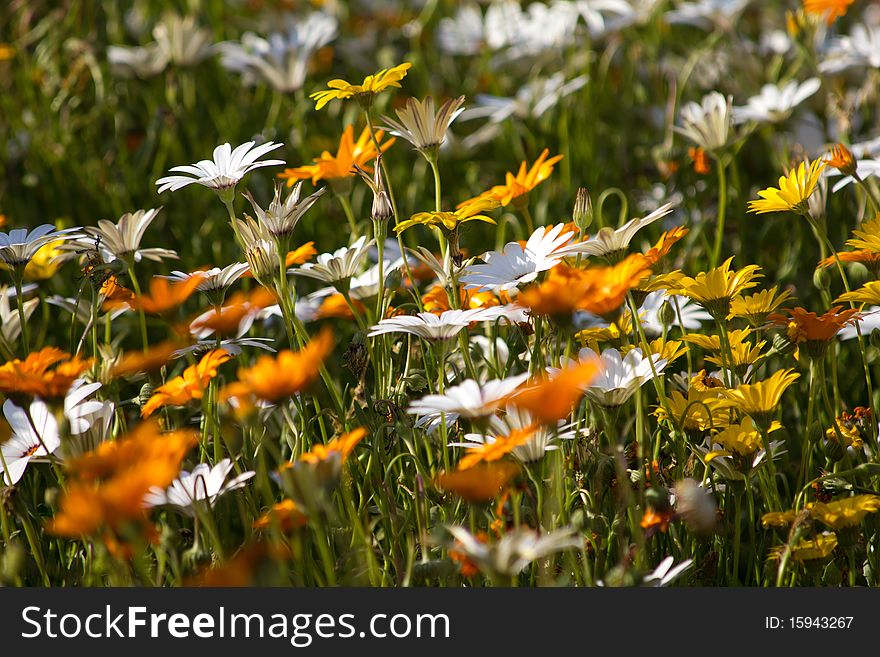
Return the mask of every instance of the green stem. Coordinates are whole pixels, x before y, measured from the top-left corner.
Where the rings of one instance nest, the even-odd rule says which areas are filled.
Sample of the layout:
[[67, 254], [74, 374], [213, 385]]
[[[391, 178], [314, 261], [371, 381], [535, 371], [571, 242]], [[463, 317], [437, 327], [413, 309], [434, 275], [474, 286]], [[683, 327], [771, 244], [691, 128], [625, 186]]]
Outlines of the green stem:
[[716, 231], [714, 244], [711, 256], [710, 268], [716, 267], [719, 260], [724, 231], [727, 201], [727, 187], [725, 166], [721, 159], [717, 158], [718, 185], [719, 189], [718, 211], [716, 225]]

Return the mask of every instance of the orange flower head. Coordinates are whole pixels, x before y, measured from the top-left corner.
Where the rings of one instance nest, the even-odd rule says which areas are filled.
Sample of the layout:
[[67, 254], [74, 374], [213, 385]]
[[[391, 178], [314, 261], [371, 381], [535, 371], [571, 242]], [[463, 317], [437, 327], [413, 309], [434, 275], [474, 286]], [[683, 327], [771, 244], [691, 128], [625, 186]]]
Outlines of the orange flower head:
[[606, 317], [614, 315], [625, 301], [627, 293], [650, 274], [649, 261], [640, 254], [633, 254], [614, 266], [581, 269], [561, 264], [551, 269], [547, 278], [543, 283], [526, 288], [518, 297], [518, 302], [529, 309], [535, 315], [568, 316], [576, 310], [582, 310]]
[[699, 147], [690, 147], [688, 150], [688, 155], [692, 160], [695, 173], [702, 175], [710, 173], [711, 169], [708, 156], [704, 149]]
[[[322, 180], [332, 180], [353, 177], [356, 172], [355, 165], [368, 173], [372, 173], [372, 168], [368, 163], [377, 158], [377, 151], [370, 136], [369, 128], [364, 128], [357, 141], [354, 140], [352, 125], [348, 125], [344, 130], [335, 156], [326, 150], [309, 165], [286, 169], [277, 177], [287, 180], [287, 186], [293, 186], [298, 180], [311, 179], [313, 185]], [[396, 138], [389, 138], [383, 143], [384, 131], [379, 130], [374, 134], [383, 154], [394, 142]]]
[[506, 206], [516, 199], [523, 197], [552, 174], [554, 165], [562, 159], [563, 155], [558, 155], [548, 159], [549, 149], [545, 148], [532, 166], [528, 167], [527, 162], [523, 161], [516, 175], [511, 172], [506, 173], [504, 184], [495, 186], [474, 198], [459, 204], [459, 208], [480, 198], [492, 198], [498, 201], [502, 206]]
[[326, 327], [301, 350], [296, 352], [289, 350], [280, 351], [275, 357], [267, 355], [260, 356], [252, 367], [239, 369], [238, 380], [226, 386], [221, 395], [221, 399], [255, 397], [264, 401], [273, 402], [289, 397], [305, 389], [318, 377], [321, 365], [332, 350], [335, 342], [332, 331]]
[[254, 521], [253, 526], [254, 529], [267, 529], [271, 527], [276, 523], [283, 533], [288, 533], [294, 529], [304, 526], [307, 521], [305, 514], [301, 511], [293, 500], [286, 499], [274, 505], [261, 517]]
[[117, 363], [109, 370], [109, 378], [115, 378], [129, 376], [141, 373], [148, 373], [159, 369], [170, 361], [174, 353], [181, 345], [173, 341], [165, 341], [149, 348], [146, 353], [140, 350], [124, 353]]
[[663, 233], [653, 247], [644, 254], [644, 258], [649, 266], [655, 265], [668, 254], [672, 247], [689, 233], [689, 229], [679, 226]]
[[831, 148], [830, 156], [825, 159], [829, 166], [836, 168], [844, 175], [851, 176], [856, 173], [856, 162], [852, 152], [842, 144], [837, 144]]
[[[460, 308], [465, 309], [473, 309], [500, 305], [501, 300], [489, 291], [478, 291], [460, 286], [459, 290]], [[444, 287], [438, 284], [433, 286], [422, 298], [423, 305], [426, 311], [438, 315], [452, 308], [447, 291]]]
[[39, 351], [30, 353], [23, 359], [13, 359], [0, 366], [0, 391], [9, 394], [21, 394], [44, 398], [59, 398], [66, 394], [74, 380], [92, 365], [92, 359], [80, 359], [79, 356], [72, 357], [67, 353], [55, 347], [45, 347]]
[[458, 467], [459, 471], [466, 470], [480, 463], [489, 463], [497, 461], [508, 455], [516, 448], [528, 442], [534, 434], [539, 425], [532, 425], [519, 429], [512, 430], [507, 436], [498, 436], [494, 442], [487, 442], [480, 446], [468, 448], [467, 453], [460, 461]]
[[259, 286], [249, 294], [238, 292], [230, 297], [222, 307], [214, 308], [200, 315], [192, 321], [189, 328], [194, 333], [200, 331], [209, 330], [221, 336], [236, 335], [245, 317], [278, 301], [274, 293], [265, 287]]
[[199, 440], [195, 431], [178, 431], [162, 434], [158, 422], [146, 421], [137, 426], [127, 437], [114, 441], [108, 441], [68, 464], [71, 481], [61, 501], [58, 514], [47, 524], [47, 531], [52, 534], [72, 538], [92, 534], [104, 525], [114, 529], [130, 520], [146, 524], [146, 513], [141, 501], [153, 486], [165, 488], [178, 476], [182, 462], [187, 453]]
[[151, 397], [141, 409], [141, 415], [146, 418], [159, 408], [169, 405], [182, 406], [192, 400], [202, 399], [203, 393], [210, 380], [217, 376], [220, 365], [231, 359], [231, 355], [223, 349], [214, 349], [205, 354], [197, 364], [187, 367], [181, 375], [170, 380], [165, 384], [156, 389]]
[[[288, 252], [285, 261], [285, 266], [290, 267], [303, 264], [311, 259], [317, 252], [314, 246], [314, 242], [310, 241], [295, 249]], [[242, 273], [242, 277], [253, 278], [253, 273], [249, 267]]]
[[[316, 318], [320, 319], [335, 318], [349, 320], [356, 319], [344, 296], [339, 293], [335, 293], [324, 298], [317, 312]], [[365, 315], [366, 309], [362, 302], [356, 299], [352, 299], [351, 304], [359, 314]]]
[[528, 411], [538, 421], [545, 424], [555, 423], [569, 416], [575, 403], [583, 396], [583, 388], [599, 373], [599, 365], [592, 360], [564, 369], [552, 378], [539, 381], [534, 385], [511, 394], [507, 401]]
[[790, 342], [799, 345], [803, 344], [806, 349], [808, 355], [814, 358], [820, 358], [825, 354], [828, 345], [843, 327], [856, 321], [860, 316], [856, 309], [844, 309], [840, 306], [835, 306], [820, 316], [801, 307], [795, 308], [789, 311], [789, 315], [777, 314], [770, 315], [767, 319], [777, 325], [786, 327], [786, 334]]
[[339, 454], [342, 462], [344, 462], [357, 444], [365, 437], [367, 432], [365, 428], [359, 427], [332, 440], [326, 444], [314, 444], [311, 451], [304, 453], [299, 456], [298, 461], [315, 464], [328, 460], [335, 454]]
[[[880, 252], [873, 251], [868, 249], [859, 249], [859, 250], [839, 252], [836, 254], [838, 259], [842, 262], [858, 262], [863, 264], [875, 273], [880, 271]], [[819, 266], [826, 268], [836, 266], [836, 261], [834, 256], [829, 256], [820, 261]]]
[[176, 308], [189, 298], [196, 290], [202, 279], [201, 275], [196, 274], [183, 281], [173, 283], [163, 277], [154, 277], [150, 282], [150, 290], [148, 295], [138, 295], [126, 300], [121, 299], [117, 300], [108, 299], [105, 303], [105, 309], [112, 309], [126, 304], [134, 310], [141, 310], [148, 314], [160, 315]]
[[837, 19], [845, 15], [849, 7], [856, 0], [803, 0], [803, 6], [805, 11], [810, 14], [819, 15], [824, 17], [828, 26], [832, 25]]
[[481, 462], [467, 469], [440, 474], [434, 479], [435, 487], [452, 492], [468, 502], [485, 502], [494, 498], [518, 476], [521, 470], [520, 466], [516, 463], [511, 461]]

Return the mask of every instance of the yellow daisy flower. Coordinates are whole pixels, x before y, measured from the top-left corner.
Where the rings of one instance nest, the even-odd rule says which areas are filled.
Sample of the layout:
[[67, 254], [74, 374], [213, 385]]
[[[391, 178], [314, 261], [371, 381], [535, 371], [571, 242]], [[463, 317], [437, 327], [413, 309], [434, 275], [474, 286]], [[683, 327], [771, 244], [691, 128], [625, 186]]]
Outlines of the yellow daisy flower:
[[701, 272], [694, 277], [684, 276], [668, 290], [673, 294], [680, 294], [689, 298], [705, 308], [715, 318], [725, 319], [730, 312], [731, 300], [744, 290], [749, 289], [757, 285], [755, 280], [761, 276], [759, 265], [749, 265], [738, 271], [731, 271], [730, 267], [733, 257], [726, 260], [723, 264], [706, 272]]
[[400, 233], [416, 225], [423, 225], [441, 228], [445, 232], [450, 233], [457, 229], [460, 224], [471, 221], [480, 221], [495, 224], [495, 220], [481, 213], [499, 207], [498, 200], [487, 198], [479, 198], [460, 206], [456, 211], [446, 211], [422, 212], [414, 214], [410, 219], [400, 222], [395, 228], [396, 233]]
[[876, 305], [880, 304], [880, 281], [872, 281], [867, 283], [861, 288], [841, 295], [834, 303], [847, 302]]
[[866, 250], [875, 253], [880, 253], [880, 212], [875, 217], [862, 223], [860, 227], [853, 230], [854, 237], [846, 241], [847, 245], [859, 250]]
[[771, 423], [771, 415], [778, 405], [785, 390], [801, 376], [792, 369], [778, 371], [768, 378], [753, 384], [743, 384], [732, 390], [724, 390], [723, 394], [732, 405], [755, 420], [759, 427], [768, 428]]
[[811, 515], [830, 528], [836, 530], [856, 526], [868, 514], [880, 511], [880, 496], [868, 494], [863, 494], [826, 503], [816, 503], [810, 510]]
[[389, 69], [383, 69], [376, 73], [365, 78], [362, 84], [353, 84], [341, 79], [331, 80], [328, 84], [328, 89], [312, 93], [309, 97], [316, 101], [316, 110], [320, 110], [330, 101], [336, 99], [346, 99], [353, 98], [364, 107], [369, 107], [375, 94], [391, 87], [401, 87], [399, 83], [406, 75], [413, 64], [406, 62]]
[[791, 297], [792, 293], [788, 289], [779, 294], [777, 285], [768, 290], [764, 290], [748, 296], [741, 296], [734, 298], [731, 302], [729, 318], [744, 318], [751, 326], [756, 328], [766, 322], [768, 316], [772, 313]]
[[806, 162], [802, 162], [798, 167], [794, 168], [785, 176], [781, 176], [779, 180], [779, 188], [770, 187], [757, 193], [762, 199], [750, 201], [748, 205], [749, 212], [762, 213], [791, 211], [801, 214], [805, 214], [809, 211], [807, 201], [814, 191], [818, 183], [819, 177], [827, 162], [820, 160], [816, 160], [807, 168]]

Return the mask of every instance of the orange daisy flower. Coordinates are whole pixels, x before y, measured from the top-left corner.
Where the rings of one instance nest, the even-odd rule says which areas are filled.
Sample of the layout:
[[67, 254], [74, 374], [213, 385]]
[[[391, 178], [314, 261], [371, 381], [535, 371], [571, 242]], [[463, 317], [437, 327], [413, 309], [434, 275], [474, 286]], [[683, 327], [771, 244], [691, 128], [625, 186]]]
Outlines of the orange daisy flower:
[[843, 175], [853, 175], [856, 171], [856, 161], [851, 151], [842, 144], [837, 144], [833, 146], [829, 155], [826, 159], [827, 164], [832, 167], [837, 168]]
[[336, 438], [325, 444], [314, 444], [311, 451], [301, 454], [297, 460], [301, 462], [316, 464], [327, 460], [335, 454], [339, 454], [341, 458], [341, 462], [344, 462], [357, 444], [365, 437], [367, 432], [365, 428], [359, 427]]
[[663, 233], [653, 247], [644, 254], [645, 259], [648, 265], [652, 266], [656, 264], [669, 253], [673, 245], [685, 237], [689, 233], [689, 229], [684, 227], [679, 226]]
[[524, 428], [512, 430], [510, 434], [496, 437], [495, 441], [475, 447], [468, 448], [467, 453], [460, 461], [458, 465], [458, 471], [466, 470], [480, 463], [488, 463], [496, 461], [511, 453], [515, 448], [524, 444], [534, 435], [538, 425], [532, 425]]
[[478, 199], [489, 198], [497, 200], [502, 206], [506, 206], [513, 200], [524, 196], [551, 175], [554, 165], [562, 159], [563, 155], [558, 155], [548, 159], [549, 149], [545, 148], [531, 167], [527, 167], [527, 162], [523, 161], [516, 175], [511, 172], [506, 172], [504, 184], [495, 186], [479, 195], [456, 206], [460, 208]]
[[624, 302], [628, 291], [636, 287], [639, 282], [650, 275], [649, 262], [642, 254], [633, 254], [614, 266], [585, 269], [576, 268], [561, 264], [551, 269], [546, 280], [542, 283], [525, 289], [518, 297], [518, 302], [529, 309], [535, 315], [567, 316], [576, 310], [582, 310], [603, 316], [609, 316], [616, 312]]
[[287, 533], [296, 528], [304, 526], [308, 520], [292, 499], [286, 499], [274, 505], [263, 515], [253, 522], [253, 529], [266, 529], [272, 527], [276, 522], [282, 532]]
[[521, 470], [520, 466], [516, 463], [511, 461], [498, 461], [489, 463], [485, 462], [477, 464], [466, 469], [437, 475], [434, 481], [435, 486], [454, 493], [463, 499], [470, 502], [485, 502], [494, 498], [518, 476]]
[[55, 347], [45, 347], [39, 351], [30, 353], [23, 359], [13, 359], [0, 366], [0, 391], [9, 394], [22, 394], [45, 398], [55, 398], [62, 397], [66, 394], [74, 380], [92, 365], [92, 359], [81, 359], [77, 356], [72, 357], [67, 353]]
[[136, 295], [128, 299], [107, 300], [104, 305], [105, 309], [112, 309], [125, 304], [135, 310], [141, 310], [148, 314], [163, 314], [179, 306], [195, 292], [202, 279], [201, 275], [196, 274], [183, 281], [173, 283], [163, 277], [154, 277], [150, 282], [149, 294], [141, 295]]
[[222, 400], [235, 397], [242, 401], [252, 397], [271, 402], [291, 396], [307, 388], [318, 377], [321, 365], [334, 347], [334, 339], [332, 331], [326, 327], [301, 350], [296, 352], [289, 350], [280, 351], [275, 357], [267, 355], [260, 356], [252, 367], [239, 369], [237, 381], [225, 386], [221, 395]]
[[803, 0], [803, 6], [805, 11], [810, 14], [819, 15], [824, 15], [827, 25], [832, 25], [836, 19], [845, 15], [849, 7], [856, 0]]
[[151, 397], [141, 409], [141, 415], [146, 418], [159, 408], [168, 405], [182, 406], [194, 399], [202, 399], [204, 391], [210, 380], [217, 376], [219, 366], [231, 359], [231, 355], [223, 349], [214, 349], [204, 355], [198, 363], [187, 367], [181, 375], [170, 380], [165, 384], [156, 389]]
[[703, 148], [695, 147], [690, 147], [688, 150], [688, 155], [692, 160], [695, 173], [702, 175], [710, 173], [711, 169], [708, 156], [706, 152]]
[[200, 315], [190, 323], [189, 329], [194, 333], [205, 330], [209, 330], [221, 336], [237, 334], [242, 321], [247, 315], [278, 302], [276, 295], [265, 287], [259, 286], [249, 294], [238, 292], [231, 296], [222, 307], [212, 309]]
[[[325, 150], [319, 158], [313, 160], [314, 164], [285, 169], [278, 177], [287, 180], [287, 186], [293, 186], [298, 180], [311, 179], [313, 185], [320, 180], [331, 180], [351, 177], [355, 175], [357, 166], [371, 174], [373, 168], [368, 164], [378, 156], [370, 135], [369, 129], [365, 127], [357, 141], [354, 140], [352, 125], [347, 125], [340, 139], [336, 156]], [[384, 131], [378, 130], [375, 134], [377, 142], [383, 154], [394, 142], [396, 138], [390, 138], [383, 143]]]
[[[460, 304], [462, 309], [473, 309], [500, 305], [501, 300], [489, 291], [478, 291], [460, 286], [459, 293]], [[422, 300], [425, 311], [438, 315], [452, 308], [447, 291], [442, 285], [435, 285], [423, 295]]]
[[168, 363], [176, 350], [180, 348], [182, 344], [172, 341], [166, 341], [152, 347], [146, 352], [140, 350], [124, 353], [116, 365], [109, 370], [109, 377], [114, 378], [155, 371]]
[[146, 523], [146, 512], [142, 505], [143, 498], [153, 486], [165, 488], [178, 476], [182, 462], [187, 453], [198, 441], [197, 433], [189, 430], [162, 434], [157, 421], [146, 421], [137, 426], [128, 436], [119, 440], [104, 442], [96, 449], [71, 462], [67, 467], [72, 479], [61, 501], [58, 514], [47, 525], [47, 531], [52, 534], [73, 538], [91, 534], [104, 525], [114, 529], [126, 521], [135, 520]]
[[531, 386], [511, 394], [506, 401], [526, 410], [538, 421], [545, 424], [554, 423], [569, 416], [575, 403], [583, 396], [583, 388], [595, 377], [599, 370], [599, 365], [593, 361], [587, 361], [568, 368], [564, 369], [551, 379], [544, 379]]
[[808, 354], [814, 357], [820, 357], [824, 354], [828, 344], [844, 326], [857, 320], [860, 316], [858, 310], [850, 308], [844, 310], [842, 306], [835, 306], [820, 316], [799, 307], [790, 310], [788, 315], [776, 313], [767, 317], [773, 324], [786, 327], [786, 334], [790, 342], [800, 345], [805, 344]]

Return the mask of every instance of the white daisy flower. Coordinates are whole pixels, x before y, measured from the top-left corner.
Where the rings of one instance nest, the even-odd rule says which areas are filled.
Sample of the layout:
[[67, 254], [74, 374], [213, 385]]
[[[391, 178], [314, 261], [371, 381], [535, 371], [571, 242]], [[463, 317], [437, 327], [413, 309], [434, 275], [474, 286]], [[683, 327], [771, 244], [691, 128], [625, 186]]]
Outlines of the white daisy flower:
[[297, 224], [302, 217], [317, 201], [326, 191], [326, 187], [320, 189], [300, 201], [300, 197], [303, 181], [299, 181], [283, 201], [281, 199], [284, 182], [276, 183], [274, 196], [266, 210], [262, 209], [247, 191], [243, 194], [250, 202], [253, 207], [260, 225], [265, 228], [266, 232], [282, 244], [286, 246]]
[[205, 270], [198, 270], [191, 272], [184, 272], [177, 270], [172, 271], [170, 275], [159, 276], [172, 281], [179, 282], [188, 280], [194, 276], [199, 276], [201, 280], [195, 289], [210, 294], [226, 290], [249, 269], [248, 263], [236, 262], [221, 268], [215, 267]]
[[30, 405], [28, 412], [7, 399], [3, 404], [2, 411], [12, 430], [12, 436], [0, 446], [0, 452], [3, 458], [0, 462], [0, 482], [10, 485], [16, 484], [22, 477], [31, 459], [48, 456], [56, 451], [60, 445], [57, 421], [44, 402], [36, 398]]
[[312, 12], [303, 21], [288, 16], [285, 30], [271, 33], [264, 38], [249, 32], [242, 35], [241, 42], [227, 42], [218, 44], [217, 48], [221, 53], [221, 65], [228, 70], [241, 74], [244, 84], [253, 85], [260, 81], [270, 85], [276, 91], [282, 93], [292, 93], [303, 87], [312, 57], [318, 50], [332, 41], [337, 35], [338, 20], [324, 12]]
[[689, 102], [682, 107], [680, 114], [682, 126], [676, 126], [675, 130], [689, 139], [697, 145], [708, 151], [718, 150], [727, 144], [731, 123], [731, 99], [713, 91], [702, 98], [701, 103]]
[[582, 548], [583, 540], [573, 528], [558, 529], [549, 533], [524, 527], [520, 527], [503, 535], [498, 541], [490, 543], [479, 540], [463, 527], [451, 526], [446, 528], [456, 541], [448, 546], [465, 553], [468, 559], [472, 562], [484, 573], [501, 576], [514, 576], [521, 572], [529, 563], [566, 549]]
[[298, 268], [289, 270], [289, 273], [315, 279], [328, 284], [345, 288], [360, 269], [363, 260], [370, 248], [374, 244], [374, 240], [366, 241], [366, 237], [362, 236], [355, 243], [348, 247], [343, 247], [331, 253], [324, 253], [317, 256], [314, 262], [307, 263]]
[[389, 333], [409, 333], [427, 340], [451, 340], [463, 329], [473, 322], [505, 320], [511, 323], [521, 323], [528, 321], [525, 309], [512, 304], [505, 306], [497, 306], [465, 310], [448, 310], [438, 315], [424, 312], [413, 315], [398, 316], [382, 320], [371, 328], [368, 337]]
[[659, 375], [667, 365], [667, 361], [656, 354], [652, 354], [650, 359], [644, 357], [640, 348], [631, 349], [624, 357], [617, 349], [610, 348], [603, 350], [600, 355], [590, 348], [582, 348], [579, 353], [579, 361], [596, 360], [599, 364], [599, 372], [585, 388], [585, 395], [594, 402], [605, 407], [615, 407], [623, 405], [640, 387], [653, 378], [654, 374], [651, 368], [652, 362], [654, 370]]
[[69, 430], [72, 435], [79, 435], [89, 430], [96, 416], [102, 412], [108, 404], [112, 407], [112, 403], [88, 398], [101, 388], [102, 384], [98, 382], [88, 383], [82, 378], [78, 378], [73, 382], [64, 399], [64, 413], [69, 423]]
[[749, 121], [776, 123], [783, 121], [789, 117], [794, 109], [805, 100], [816, 93], [821, 86], [821, 81], [817, 78], [811, 78], [801, 83], [792, 81], [782, 87], [772, 84], [767, 84], [763, 86], [759, 94], [748, 99], [746, 105], [732, 108], [734, 123], [743, 123]]
[[233, 462], [228, 458], [222, 460], [213, 467], [205, 463], [197, 465], [191, 472], [182, 471], [175, 481], [166, 490], [153, 486], [143, 501], [143, 506], [147, 508], [166, 505], [176, 507], [189, 516], [195, 516], [195, 504], [206, 501], [212, 506], [217, 498], [226, 493], [243, 487], [256, 473], [252, 471], [244, 472], [227, 482], [226, 480], [233, 468]]
[[168, 61], [180, 67], [188, 67], [199, 63], [212, 54], [211, 33], [209, 29], [199, 27], [194, 16], [182, 17], [176, 14], [171, 13], [165, 15], [160, 22], [156, 24], [153, 30], [153, 36], [159, 48], [165, 55]]
[[562, 232], [564, 225], [558, 224], [552, 227], [540, 227], [531, 235], [524, 248], [517, 242], [511, 242], [505, 245], [503, 252], [492, 251], [481, 256], [485, 264], [473, 264], [466, 268], [461, 280], [467, 288], [512, 292], [521, 284], [528, 283], [536, 279], [539, 273], [550, 269], [561, 261], [562, 256], [556, 257], [556, 250], [568, 242], [574, 233], [570, 231]]
[[141, 248], [140, 244], [145, 232], [162, 209], [140, 210], [123, 214], [116, 223], [106, 220], [99, 220], [97, 226], [88, 226], [81, 229], [85, 235], [62, 246], [64, 251], [73, 252], [98, 248], [105, 260], [121, 259], [126, 262], [139, 262], [143, 259], [159, 262], [166, 258], [178, 259], [176, 251], [162, 248]]
[[[270, 352], [277, 352], [271, 345], [275, 341], [271, 338], [251, 337], [236, 337], [222, 340], [218, 346], [216, 339], [200, 340], [192, 345], [177, 350], [172, 354], [173, 358], [178, 358], [190, 354], [198, 356], [214, 349], [220, 348], [226, 351], [233, 356], [241, 355], [243, 347], [247, 347], [258, 348]], [[278, 309], [278, 316], [282, 315]]]
[[615, 230], [609, 227], [604, 227], [593, 237], [583, 242], [576, 242], [559, 248], [552, 254], [561, 258], [577, 255], [601, 256], [605, 257], [625, 251], [638, 231], [672, 212], [673, 203], [667, 203], [644, 217], [632, 219], [623, 226]]
[[717, 27], [723, 29], [731, 29], [742, 11], [752, 0], [698, 0], [694, 2], [684, 2], [680, 4], [673, 10], [666, 13], [664, 17], [669, 24], [686, 24], [708, 30]]
[[282, 146], [281, 143], [268, 142], [255, 147], [255, 141], [249, 141], [232, 149], [229, 143], [221, 144], [214, 149], [211, 160], [202, 160], [194, 164], [173, 167], [169, 170], [190, 174], [166, 176], [156, 181], [159, 193], [169, 190], [173, 192], [193, 183], [217, 190], [226, 190], [232, 188], [248, 173], [256, 168], [285, 164], [284, 160], [259, 160], [263, 155]]
[[[15, 289], [7, 286], [0, 286], [0, 336], [7, 345], [13, 344], [21, 334], [21, 325], [16, 302], [14, 301], [16, 293]], [[23, 302], [25, 321], [27, 321], [41, 300], [36, 297]], [[28, 286], [22, 290], [24, 294], [37, 286]]]
[[27, 265], [39, 249], [49, 242], [72, 239], [78, 236], [78, 228], [72, 229], [56, 230], [55, 226], [50, 224], [43, 224], [31, 230], [24, 228], [18, 228], [5, 232], [0, 232], [0, 259], [12, 268], [22, 268]]
[[396, 110], [397, 120], [385, 116], [384, 120], [391, 134], [402, 138], [410, 143], [420, 152], [429, 154], [436, 151], [446, 140], [446, 134], [450, 125], [463, 111], [464, 95], [446, 101], [436, 111], [433, 97], [428, 96], [422, 101], [412, 98], [408, 99], [405, 107]]
[[[537, 425], [536, 421], [527, 410], [511, 405], [507, 405], [503, 416], [492, 415], [489, 420], [489, 428], [487, 434], [472, 433], [464, 434], [465, 442], [451, 442], [450, 446], [470, 448], [494, 443], [497, 436], [509, 435], [512, 431], [522, 430]], [[575, 436], [573, 431], [561, 431], [565, 425], [565, 421], [560, 421], [555, 430], [547, 425], [539, 424], [527, 442], [514, 448], [513, 455], [520, 460], [527, 463], [541, 460], [547, 451], [559, 450], [558, 439], [571, 439]]]
[[449, 425], [460, 417], [471, 418], [486, 417], [493, 414], [499, 407], [504, 399], [528, 379], [528, 372], [503, 379], [492, 379], [482, 384], [471, 379], [467, 379], [458, 385], [448, 388], [444, 394], [432, 394], [412, 402], [407, 411], [420, 417], [420, 423], [424, 423], [426, 418], [432, 419], [444, 414]]
[[475, 98], [473, 106], [461, 113], [460, 121], [482, 118], [488, 118], [489, 123], [462, 140], [462, 146], [467, 150], [489, 141], [500, 132], [502, 123], [511, 117], [522, 120], [539, 118], [547, 111], [557, 105], [561, 99], [575, 92], [585, 86], [588, 80], [588, 76], [579, 76], [567, 81], [563, 73], [559, 72], [547, 78], [537, 78], [520, 87], [515, 97], [503, 97], [479, 94]]
[[673, 566], [674, 561], [672, 556], [668, 556], [661, 562], [654, 571], [644, 576], [642, 583], [646, 586], [657, 587], [664, 587], [671, 583], [693, 565], [693, 559], [688, 559], [677, 565]]
[[167, 54], [155, 42], [143, 47], [138, 46], [132, 47], [113, 45], [107, 46], [107, 58], [112, 74], [119, 77], [147, 79], [158, 75], [164, 71], [168, 64]]
[[826, 54], [824, 59], [819, 65], [819, 71], [826, 74], [835, 74], [854, 67], [880, 69], [880, 26], [870, 26], [862, 24], [858, 24], [853, 27], [850, 35], [837, 38], [833, 41]]

